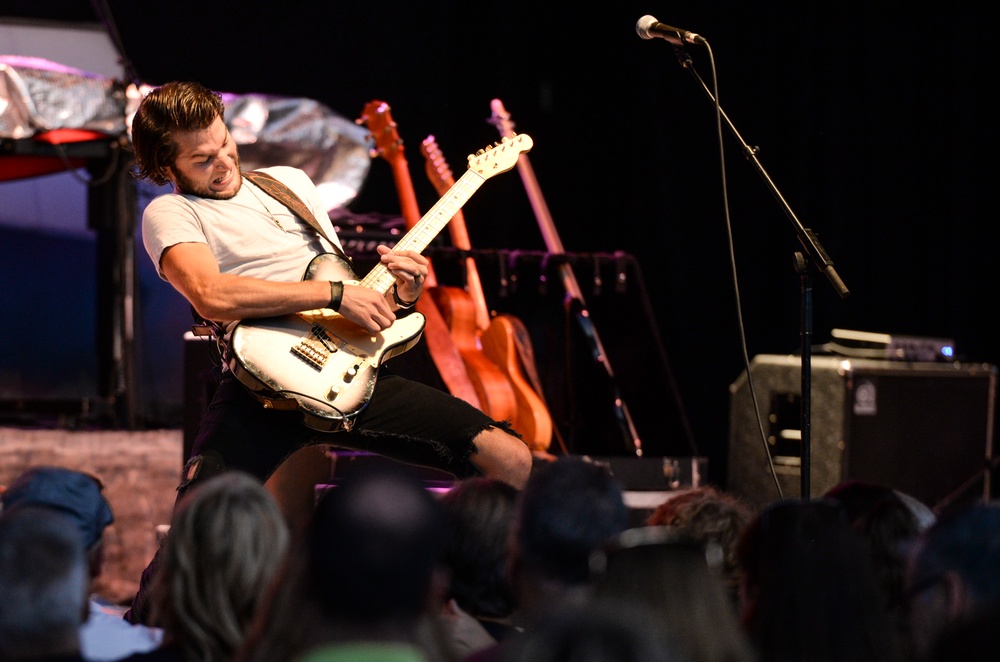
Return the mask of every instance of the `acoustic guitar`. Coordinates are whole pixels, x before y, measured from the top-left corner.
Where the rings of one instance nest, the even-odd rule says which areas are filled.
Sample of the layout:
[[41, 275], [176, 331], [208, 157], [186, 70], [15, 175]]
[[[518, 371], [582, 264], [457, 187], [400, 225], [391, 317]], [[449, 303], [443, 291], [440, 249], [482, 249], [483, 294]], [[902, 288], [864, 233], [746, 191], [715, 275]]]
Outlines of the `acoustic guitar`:
[[[575, 309], [575, 317], [590, 344], [593, 357], [604, 369], [615, 391], [613, 402], [617, 420], [624, 438], [632, 447], [637, 456], [643, 456], [642, 443], [626, 403], [620, 392], [615, 375], [595, 325], [587, 309], [583, 294], [569, 261], [560, 264], [560, 272], [566, 292], [566, 310]], [[522, 154], [518, 159], [517, 167], [548, 251], [553, 254], [565, 254], [564, 248], [528, 157]], [[489, 121], [496, 127], [503, 138], [517, 135], [510, 115], [500, 99], [492, 99], [491, 104], [491, 117]], [[559, 442], [565, 447], [561, 437]]]
[[[350, 429], [352, 419], [365, 408], [372, 395], [379, 367], [384, 361], [409, 349], [417, 343], [423, 331], [425, 318], [418, 311], [401, 317], [381, 333], [371, 334], [331, 309], [318, 309], [290, 315], [241, 321], [232, 332], [230, 366], [234, 373], [267, 408], [301, 410], [306, 425], [318, 430]], [[400, 249], [422, 252], [433, 239], [488, 178], [513, 168], [520, 153], [533, 147], [528, 135], [520, 135], [489, 149], [469, 156], [469, 169], [395, 245]], [[355, 281], [349, 264], [336, 254], [322, 254], [313, 260], [303, 279], [340, 280], [369, 288], [386, 295], [396, 280], [384, 265], [378, 264], [360, 281]]]
[[[431, 297], [425, 305], [432, 305], [444, 321], [444, 333], [454, 345], [467, 378], [463, 382], [471, 385], [479, 408], [495, 420], [512, 420], [517, 410], [517, 402], [512, 387], [503, 372], [482, 353], [475, 342], [473, 312], [472, 305], [460, 306], [461, 302], [453, 293], [447, 312], [440, 307], [440, 302], [447, 300], [447, 290], [437, 282], [432, 265], [426, 288]], [[372, 101], [366, 107], [363, 117], [375, 140], [378, 154], [391, 165], [405, 221], [408, 227], [419, 220], [419, 211], [402, 140], [388, 104], [381, 101]], [[473, 328], [472, 336], [454, 333], [455, 328]]]
[[[518, 343], [531, 343], [522, 321], [513, 316], [502, 314], [491, 317], [474, 257], [465, 258], [466, 288], [439, 288], [438, 304], [446, 318], [450, 318], [452, 333], [459, 346], [474, 346], [499, 367], [512, 387], [516, 402], [513, 426], [533, 451], [547, 451], [551, 443], [553, 427], [549, 411], [543, 400], [527, 381], [521, 369], [521, 358], [517, 350]], [[439, 195], [455, 184], [454, 176], [432, 134], [421, 143], [421, 151], [425, 158], [426, 172]], [[472, 249], [462, 210], [458, 210], [449, 225], [449, 231], [454, 247], [467, 251]]]

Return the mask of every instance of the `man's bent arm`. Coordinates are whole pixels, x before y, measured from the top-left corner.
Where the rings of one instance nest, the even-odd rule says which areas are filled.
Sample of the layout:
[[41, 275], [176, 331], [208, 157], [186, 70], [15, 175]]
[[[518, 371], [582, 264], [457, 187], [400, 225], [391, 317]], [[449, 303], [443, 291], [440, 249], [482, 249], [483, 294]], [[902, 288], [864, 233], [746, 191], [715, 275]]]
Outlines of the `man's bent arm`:
[[[329, 304], [331, 293], [329, 282], [320, 280], [308, 280], [293, 282], [276, 282], [221, 273], [214, 255], [206, 244], [199, 243], [180, 243], [166, 249], [161, 256], [161, 269], [169, 281], [191, 304], [204, 319], [222, 322], [288, 314], [325, 307]], [[389, 305], [379, 293], [364, 287], [346, 285], [340, 309], [344, 316], [373, 332], [385, 329], [395, 318]]]

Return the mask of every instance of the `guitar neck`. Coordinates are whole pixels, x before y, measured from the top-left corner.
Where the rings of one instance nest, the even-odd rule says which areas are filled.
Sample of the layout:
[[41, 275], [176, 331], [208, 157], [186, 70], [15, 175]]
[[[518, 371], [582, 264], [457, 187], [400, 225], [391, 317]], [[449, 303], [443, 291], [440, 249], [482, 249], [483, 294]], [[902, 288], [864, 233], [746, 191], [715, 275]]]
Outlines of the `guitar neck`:
[[[400, 204], [401, 212], [407, 228], [412, 229], [420, 222], [421, 216], [407, 161], [404, 156], [401, 144], [399, 144], [395, 154], [386, 157], [392, 169], [396, 189]], [[434, 288], [437, 284], [436, 274], [432, 264], [428, 262], [428, 271], [425, 281], [426, 288]]]
[[[486, 178], [470, 168], [455, 183], [396, 244], [397, 249], [422, 252], [460, 209], [482, 185]], [[361, 284], [382, 293], [387, 293], [396, 279], [381, 262], [366, 275]]]
[[[548, 251], [555, 254], [564, 254], [565, 250], [527, 155], [522, 153], [518, 158], [517, 167]], [[503, 138], [515, 135], [514, 125], [500, 99], [493, 99], [491, 103], [492, 115], [491, 120]], [[568, 262], [559, 265], [567, 295], [584, 304], [583, 294], [573, 271]]]
[[[429, 135], [421, 144], [421, 152], [425, 158], [425, 172], [438, 194], [443, 195], [455, 182], [454, 177], [433, 135]], [[465, 283], [465, 290], [474, 305], [474, 318], [475, 328], [481, 333], [491, 324], [491, 317], [475, 259], [469, 256], [464, 259]], [[462, 211], [458, 211], [451, 220], [449, 228], [452, 244], [457, 249], [469, 251], [472, 247]]]

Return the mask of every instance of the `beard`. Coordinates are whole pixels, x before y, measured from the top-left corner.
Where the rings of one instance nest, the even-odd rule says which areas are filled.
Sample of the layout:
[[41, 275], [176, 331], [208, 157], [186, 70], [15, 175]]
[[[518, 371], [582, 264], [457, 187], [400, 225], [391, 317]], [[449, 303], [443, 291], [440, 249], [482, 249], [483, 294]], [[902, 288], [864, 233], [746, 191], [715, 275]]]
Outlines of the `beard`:
[[221, 200], [227, 200], [233, 198], [239, 191], [242, 185], [242, 177], [238, 152], [234, 157], [236, 176], [238, 178], [236, 187], [232, 189], [224, 191], [214, 191], [206, 185], [204, 185], [189, 178], [175, 169], [172, 172], [175, 182], [175, 186], [179, 193], [194, 195], [198, 197]]

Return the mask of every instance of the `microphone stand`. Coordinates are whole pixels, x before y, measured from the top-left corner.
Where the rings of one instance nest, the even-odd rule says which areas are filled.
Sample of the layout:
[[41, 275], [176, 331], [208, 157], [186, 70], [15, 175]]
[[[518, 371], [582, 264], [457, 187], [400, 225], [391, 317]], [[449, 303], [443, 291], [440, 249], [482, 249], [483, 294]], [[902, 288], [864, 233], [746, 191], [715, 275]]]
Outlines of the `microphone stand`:
[[807, 501], [810, 497], [811, 435], [811, 344], [813, 310], [810, 264], [824, 274], [840, 297], [845, 299], [850, 292], [835, 270], [832, 261], [820, 244], [814, 232], [804, 227], [785, 200], [757, 157], [759, 149], [748, 145], [719, 105], [716, 97], [694, 68], [691, 57], [683, 47], [674, 44], [674, 50], [682, 67], [688, 70], [701, 86], [739, 142], [746, 157], [753, 164], [792, 224], [797, 237], [806, 253], [796, 252], [793, 257], [796, 271], [800, 276], [801, 304], [800, 335], [801, 339], [800, 462], [800, 496]]

